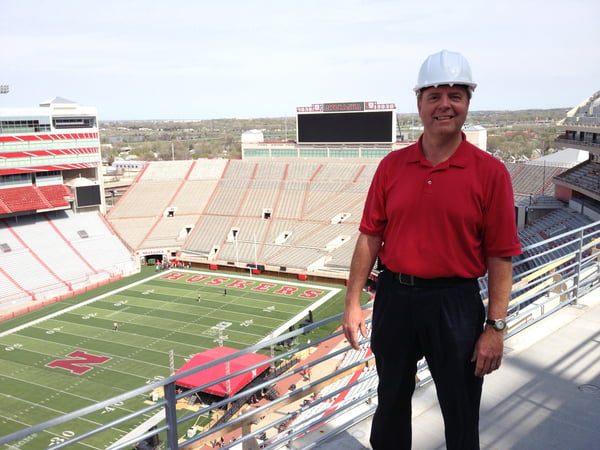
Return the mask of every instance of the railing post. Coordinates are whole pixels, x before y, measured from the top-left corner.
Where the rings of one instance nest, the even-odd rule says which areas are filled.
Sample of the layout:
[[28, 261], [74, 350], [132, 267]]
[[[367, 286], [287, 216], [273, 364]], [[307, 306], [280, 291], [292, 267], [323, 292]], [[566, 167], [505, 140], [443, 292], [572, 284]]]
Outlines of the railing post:
[[574, 299], [572, 302], [573, 305], [577, 305], [577, 300], [579, 297], [580, 273], [581, 273], [581, 264], [583, 256], [583, 250], [582, 250], [584, 243], [583, 239], [584, 235], [583, 227], [579, 232], [579, 246], [577, 256], [576, 273], [574, 279]]
[[175, 383], [172, 382], [165, 385], [164, 387], [165, 411], [165, 415], [167, 427], [167, 448], [170, 450], [174, 450], [178, 448], [178, 433], [176, 409], [176, 396]]

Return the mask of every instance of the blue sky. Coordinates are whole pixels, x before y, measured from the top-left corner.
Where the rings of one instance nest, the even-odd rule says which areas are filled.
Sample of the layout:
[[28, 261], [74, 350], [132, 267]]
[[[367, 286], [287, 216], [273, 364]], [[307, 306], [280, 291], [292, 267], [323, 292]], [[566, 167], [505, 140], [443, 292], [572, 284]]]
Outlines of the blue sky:
[[430, 54], [445, 48], [463, 53], [471, 64], [474, 80], [479, 84], [472, 101], [471, 110], [573, 107], [600, 89], [600, 48], [597, 25], [600, 3], [596, 0], [413, 1], [393, 0], [173, 0], [162, 2], [127, 0], [103, 0], [98, 2], [29, 0], [5, 2], [0, 6], [0, 84], [10, 84], [10, 93], [0, 96], [0, 107], [29, 107], [58, 95], [98, 109], [100, 120], [135, 119], [188, 119], [245, 118], [294, 116], [296, 107], [332, 101], [375, 101], [395, 104], [399, 113], [416, 112], [413, 88], [421, 62]]

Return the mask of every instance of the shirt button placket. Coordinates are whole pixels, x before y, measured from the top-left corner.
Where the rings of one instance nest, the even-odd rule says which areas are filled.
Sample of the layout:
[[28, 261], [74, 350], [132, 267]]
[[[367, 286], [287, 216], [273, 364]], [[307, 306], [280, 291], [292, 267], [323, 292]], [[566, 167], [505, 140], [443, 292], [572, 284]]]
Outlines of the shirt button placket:
[[432, 188], [433, 182], [431, 175], [425, 179], [425, 192], [431, 193], [432, 192]]

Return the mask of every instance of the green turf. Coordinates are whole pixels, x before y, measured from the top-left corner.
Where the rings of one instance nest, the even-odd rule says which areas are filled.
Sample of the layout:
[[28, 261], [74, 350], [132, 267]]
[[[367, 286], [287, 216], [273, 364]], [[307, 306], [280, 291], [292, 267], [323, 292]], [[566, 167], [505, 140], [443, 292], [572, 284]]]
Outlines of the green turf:
[[[145, 268], [141, 274], [79, 295], [0, 323], [0, 429], [6, 434], [117, 395], [169, 375], [169, 351], [174, 351], [175, 370], [179, 368], [193, 355], [218, 345], [217, 325], [224, 327], [221, 334], [224, 346], [240, 349], [256, 343], [278, 328], [287, 327], [295, 316], [301, 322], [310, 308], [318, 320], [340, 313], [344, 301], [339, 287], [214, 272], [180, 271], [184, 276], [177, 279], [167, 272], [156, 274]], [[20, 448], [35, 449], [48, 447], [66, 437], [79, 434], [144, 406], [145, 395], [30, 437]], [[137, 420], [88, 440], [74, 448], [105, 448], [144, 419]], [[100, 357], [104, 362], [84, 363], [71, 354], [77, 351]], [[67, 361], [67, 367], [86, 371], [78, 374], [61, 366], [51, 368], [48, 364], [62, 360]], [[317, 309], [314, 304], [329, 293], [335, 294]], [[337, 323], [314, 332], [323, 334], [337, 328]], [[114, 322], [119, 324], [118, 332], [111, 330]]]

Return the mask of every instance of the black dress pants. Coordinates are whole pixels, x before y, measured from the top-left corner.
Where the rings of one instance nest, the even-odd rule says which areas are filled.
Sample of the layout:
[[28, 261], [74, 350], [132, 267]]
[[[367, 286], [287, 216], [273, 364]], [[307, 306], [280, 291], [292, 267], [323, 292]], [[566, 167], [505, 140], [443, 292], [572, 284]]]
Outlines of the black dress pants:
[[479, 450], [479, 413], [483, 379], [474, 375], [475, 363], [471, 361], [475, 343], [483, 329], [485, 312], [476, 280], [467, 280], [441, 285], [416, 287], [403, 285], [391, 272], [385, 271], [380, 274], [375, 298], [372, 327], [371, 342], [379, 378], [378, 393], [378, 405], [373, 418], [370, 441], [374, 450], [410, 450], [412, 441], [411, 408], [412, 397], [415, 387], [416, 364], [424, 355], [435, 384], [438, 398], [444, 421], [447, 450]]

